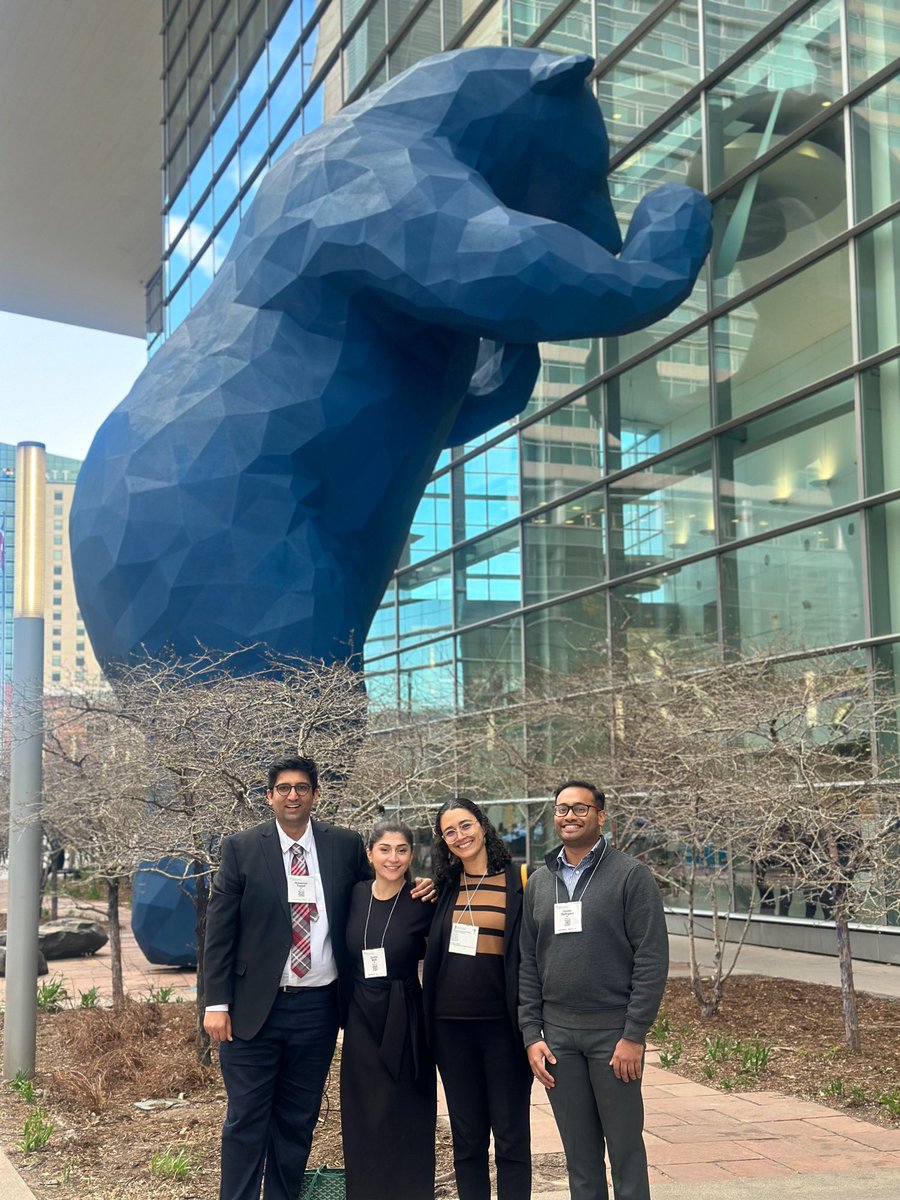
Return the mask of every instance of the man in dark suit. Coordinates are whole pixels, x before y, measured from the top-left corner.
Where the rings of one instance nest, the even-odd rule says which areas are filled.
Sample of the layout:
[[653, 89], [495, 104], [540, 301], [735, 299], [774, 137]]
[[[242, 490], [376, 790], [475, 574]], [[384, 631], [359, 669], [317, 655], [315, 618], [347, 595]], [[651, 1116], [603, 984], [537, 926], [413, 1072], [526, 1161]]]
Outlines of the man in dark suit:
[[[350, 980], [344, 934], [353, 885], [371, 876], [360, 835], [310, 818], [319, 796], [316, 764], [307, 757], [278, 760], [269, 768], [267, 798], [276, 819], [225, 839], [209, 902], [205, 952], [207, 1008], [204, 1025], [218, 1049], [228, 1103], [222, 1138], [220, 1200], [258, 1200], [263, 1171], [265, 1200], [298, 1200], [339, 1024], [339, 979]], [[418, 892], [434, 895], [429, 880]]]

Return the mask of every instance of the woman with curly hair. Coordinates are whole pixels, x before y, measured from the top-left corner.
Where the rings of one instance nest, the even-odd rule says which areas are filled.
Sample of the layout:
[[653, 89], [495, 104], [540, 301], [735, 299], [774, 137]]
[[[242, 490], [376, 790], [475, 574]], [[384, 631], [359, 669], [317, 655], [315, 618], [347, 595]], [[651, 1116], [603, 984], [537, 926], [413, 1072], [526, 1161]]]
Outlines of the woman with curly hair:
[[427, 1028], [445, 1091], [453, 1141], [454, 1164], [459, 1200], [489, 1200], [491, 1193], [488, 1159], [490, 1135], [494, 1136], [498, 1200], [529, 1200], [531, 1189], [530, 1121], [531, 1073], [517, 1023], [519, 944], [523, 891], [521, 876], [501, 838], [476, 803], [462, 797], [446, 802], [436, 816], [432, 866], [439, 895], [424, 965], [424, 997]]

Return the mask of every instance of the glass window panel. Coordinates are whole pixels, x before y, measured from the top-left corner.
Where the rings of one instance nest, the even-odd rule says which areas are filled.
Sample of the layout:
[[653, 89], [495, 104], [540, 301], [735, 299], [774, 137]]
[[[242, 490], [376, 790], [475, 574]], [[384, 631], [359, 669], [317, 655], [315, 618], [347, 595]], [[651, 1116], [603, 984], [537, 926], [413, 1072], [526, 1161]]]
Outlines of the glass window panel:
[[852, 131], [854, 153], [855, 195], [855, 218], [861, 220], [889, 205], [900, 193], [900, 74], [852, 108]]
[[401, 643], [424, 639], [452, 627], [452, 597], [451, 556], [447, 555], [424, 564], [411, 571], [402, 572], [397, 578], [400, 639]]
[[213, 66], [214, 71], [218, 70], [220, 66], [236, 44], [238, 17], [237, 7], [236, 3], [229, 3], [212, 32], [212, 44]]
[[873, 635], [877, 636], [900, 632], [900, 501], [895, 501], [868, 511], [869, 545], [869, 566], [871, 581]]
[[[345, 48], [343, 55], [346, 89], [349, 94], [361, 81], [379, 53], [383, 50], [387, 43], [386, 21], [387, 21], [385, 0], [377, 0], [375, 7], [369, 12]], [[360, 8], [360, 4], [356, 3], [353, 7], [353, 15]]]
[[531, 399], [523, 413], [531, 415], [547, 405], [564, 397], [582, 386], [600, 373], [599, 339], [583, 339], [561, 343], [540, 343], [541, 366]]
[[195, 259], [212, 232], [212, 196], [206, 202], [195, 216], [189, 228], [190, 259]]
[[167, 167], [167, 194], [171, 195], [174, 192], [179, 190], [184, 184], [187, 172], [188, 158], [188, 140], [186, 134], [176, 148]]
[[709, 357], [707, 329], [701, 329], [607, 382], [607, 473], [630, 467], [708, 429], [710, 420]]
[[857, 500], [858, 490], [853, 382], [849, 379], [821, 393], [806, 398], [723, 433], [718, 440], [720, 491], [720, 538], [724, 540], [753, 536]]
[[820, 126], [814, 134], [720, 197], [714, 207], [714, 248], [713, 253], [714, 303], [724, 302], [841, 233], [847, 226], [846, 180], [842, 115]]
[[188, 54], [187, 39], [185, 38], [181, 43], [173, 59], [171, 60], [167, 74], [167, 93], [169, 97], [173, 97], [185, 82], [188, 62]]
[[506, 705], [519, 698], [523, 683], [521, 618], [518, 617], [462, 633], [458, 638], [458, 693], [460, 708], [473, 710]]
[[209, 84], [211, 75], [210, 44], [206, 41], [197, 60], [192, 67], [189, 76], [190, 100], [191, 108], [194, 108], [201, 96], [205, 94]]
[[824, 0], [803, 13], [709, 93], [709, 169], [711, 186], [715, 186], [737, 170], [757, 158], [842, 94], [840, 0]]
[[282, 153], [286, 150], [297, 140], [303, 136], [303, 120], [301, 112], [290, 127], [285, 132], [279, 144], [272, 154], [272, 162], [274, 163]]
[[521, 433], [522, 455], [522, 507], [527, 510], [547, 501], [559, 498], [600, 478], [603, 468], [601, 389], [597, 388], [550, 413], [544, 418], [526, 427]]
[[240, 90], [239, 97], [240, 120], [241, 128], [245, 128], [266, 92], [268, 80], [266, 56], [264, 51], [250, 72]]
[[707, 69], [711, 70], [742, 49], [748, 40], [773, 20], [782, 14], [785, 8], [785, 0], [755, 0], [751, 3], [746, 3], [741, 0], [704, 0]]
[[473, 537], [517, 516], [519, 512], [519, 456], [517, 436], [513, 436], [469, 460], [454, 470], [455, 506], [456, 526], [454, 540], [458, 541]]
[[842, 248], [715, 322], [717, 402], [720, 421], [739, 416], [810, 384], [850, 364], [851, 358], [850, 312], [848, 302], [849, 281], [846, 249]]
[[[560, 54], [581, 53], [593, 54], [593, 0], [578, 0], [535, 45], [541, 48]], [[513, 3], [513, 44], [522, 44], [554, 10], [558, 6], [558, 2], [529, 4]]]
[[365, 657], [367, 661], [371, 658], [397, 648], [397, 625], [396, 602], [397, 591], [396, 580], [391, 580], [378, 608], [369, 630], [365, 648]]
[[610, 572], [613, 577], [654, 567], [665, 561], [699, 553], [710, 548], [715, 525], [710, 443], [703, 443], [615, 481], [609, 486]]
[[182, 286], [171, 296], [166, 309], [166, 322], [169, 336], [175, 331], [187, 315], [190, 309], [190, 294], [189, 281], [186, 280]]
[[898, 310], [900, 299], [900, 217], [896, 217], [863, 234], [857, 241], [858, 278], [860, 315], [859, 321], [860, 353], [861, 357], [890, 349], [900, 341], [900, 317]]
[[242, 185], [247, 180], [265, 156], [268, 145], [267, 114], [263, 111], [248, 131], [241, 144], [239, 152], [240, 160], [240, 169]]
[[214, 186], [213, 193], [213, 204], [216, 223], [221, 221], [237, 197], [240, 184], [240, 175], [238, 158], [236, 154], [227, 165]]
[[487, 619], [521, 605], [521, 561], [518, 526], [482, 539], [456, 552], [456, 613], [458, 625], [469, 624]]
[[660, 0], [595, 0], [596, 19], [597, 57], [599, 62], [618, 48], [626, 37], [643, 21], [657, 9]]
[[302, 94], [302, 66], [299, 59], [295, 59], [283, 76], [269, 100], [270, 126], [271, 136], [274, 140], [288, 120], [290, 120], [300, 102]]
[[[507, 40], [506, 24], [506, 4], [497, 2], [467, 35], [462, 43], [463, 46], [469, 47], [485, 45], [505, 45]], [[465, 14], [464, 21], [479, 6], [473, 0], [469, 0], [468, 4], [464, 6], [470, 10]]]
[[304, 29], [308, 26], [316, 10], [319, 0], [302, 0], [302, 25]]
[[185, 186], [174, 199], [170, 205], [166, 220], [166, 245], [171, 246], [179, 236], [186, 223], [190, 210], [189, 188]]
[[166, 264], [166, 286], [169, 288], [178, 282], [189, 265], [190, 261], [190, 235], [186, 233], [172, 249]]
[[189, 185], [192, 208], [197, 206], [210, 183], [212, 175], [212, 159], [211, 146], [207, 143], [206, 148], [195, 165], [189, 177]]
[[242, 217], [246, 214], [267, 172], [268, 167], [263, 167], [256, 176], [251, 184], [243, 194], [240, 201], [239, 209]]
[[[423, 12], [389, 55], [389, 73], [392, 77], [440, 49], [440, 9], [437, 0], [433, 1]], [[390, 10], [393, 15], [395, 5], [391, 3]]]
[[541, 602], [603, 582], [606, 578], [605, 511], [605, 495], [602, 489], [544, 511], [532, 518], [523, 527], [525, 605]]
[[[221, 69], [214, 79], [212, 89], [212, 104], [214, 115], [220, 113], [233, 94], [237, 85], [238, 77], [237, 50], [235, 45], [231, 49]], [[235, 118], [238, 112], [235, 107]]]
[[326, 35], [323, 40], [323, 51], [321, 56], [317, 54], [319, 43], [320, 25], [316, 25], [308, 34], [301, 48], [301, 55], [304, 71], [304, 89], [308, 87], [313, 76], [317, 72], [325, 58], [335, 44], [335, 37]]
[[722, 560], [723, 615], [727, 642], [742, 653], [834, 646], [865, 636], [860, 553], [861, 518], [855, 514], [834, 521], [780, 534], [774, 538], [726, 553]]
[[211, 246], [197, 263], [190, 275], [191, 297], [192, 307], [196, 305], [211, 283], [213, 276], [213, 251]]
[[446, 473], [428, 483], [414, 516], [402, 561], [404, 565], [413, 564], [448, 549], [452, 542], [450, 496], [450, 474]]
[[896, 58], [900, 52], [900, 9], [889, 0], [874, 5], [870, 0], [847, 0], [847, 19], [851, 80], [851, 87], [863, 82], [877, 71]]
[[572, 675], [605, 665], [607, 657], [607, 613], [606, 592], [599, 591], [572, 599], [524, 615], [526, 679], [529, 689], [542, 692], [554, 676]]
[[306, 103], [303, 112], [303, 122], [304, 132], [309, 133], [320, 125], [323, 120], [324, 92], [322, 87], [319, 87]]
[[[252, 64], [256, 63], [264, 44], [265, 30], [265, 0], [258, 0], [238, 36], [239, 66], [241, 75], [245, 77]], [[245, 17], [248, 5], [244, 5], [240, 17], [241, 21]]]
[[450, 712], [454, 708], [456, 696], [453, 654], [453, 642], [450, 638], [400, 653], [399, 678], [400, 706], [402, 710], [412, 712]]
[[677, 640], [690, 643], [694, 653], [715, 655], [718, 627], [715, 559], [708, 558], [690, 564], [669, 566], [652, 574], [611, 589], [610, 597], [613, 644], [625, 651], [644, 648], [649, 643]]
[[376, 710], [396, 711], [398, 704], [398, 667], [397, 656], [386, 656], [371, 662], [366, 653], [365, 684], [370, 710], [370, 712]]
[[900, 442], [900, 359], [892, 359], [876, 368], [864, 371], [860, 376], [861, 408], [862, 414], [866, 495], [874, 495], [900, 487], [900, 455], [895, 451]]
[[236, 208], [231, 216], [219, 230], [216, 235], [213, 245], [214, 255], [214, 270], [218, 272], [231, 247], [239, 225], [240, 215]]
[[223, 162], [229, 157], [238, 139], [238, 104], [235, 100], [223, 117], [212, 138], [214, 171], [218, 170]]
[[171, 148], [175, 145], [186, 127], [189, 108], [187, 87], [184, 87], [178, 95], [166, 121], [166, 134], [167, 146]]
[[597, 93], [617, 150], [640, 135], [698, 81], [700, 74], [696, 0], [685, 0], [654, 26], [631, 50], [597, 81]]
[[289, 56], [299, 40], [301, 31], [300, 0], [292, 0], [271, 36], [269, 42], [269, 57], [271, 74], [274, 76]]

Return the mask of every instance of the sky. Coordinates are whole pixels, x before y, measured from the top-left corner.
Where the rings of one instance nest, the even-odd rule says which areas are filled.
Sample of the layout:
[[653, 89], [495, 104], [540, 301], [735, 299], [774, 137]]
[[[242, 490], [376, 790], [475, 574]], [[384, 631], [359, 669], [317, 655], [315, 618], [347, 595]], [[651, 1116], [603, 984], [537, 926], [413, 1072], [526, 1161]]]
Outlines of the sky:
[[83, 459], [100, 424], [124, 397], [148, 360], [144, 340], [0, 312], [0, 442], [36, 441], [45, 443], [47, 452]]

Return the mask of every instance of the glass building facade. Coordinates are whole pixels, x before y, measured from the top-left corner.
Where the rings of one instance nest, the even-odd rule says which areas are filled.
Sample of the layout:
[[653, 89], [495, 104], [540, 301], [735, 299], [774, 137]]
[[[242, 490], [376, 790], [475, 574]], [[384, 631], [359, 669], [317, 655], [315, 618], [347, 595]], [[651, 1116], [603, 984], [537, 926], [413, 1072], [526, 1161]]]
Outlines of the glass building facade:
[[369, 635], [366, 651], [371, 693], [405, 710], [438, 711], [497, 703], [639, 638], [688, 638], [702, 651], [859, 646], [889, 662], [900, 625], [900, 9], [867, 0], [568, 0], [289, 0], [167, 0], [165, 26], [164, 259], [147, 295], [150, 352], [176, 327], [209, 284], [267, 167], [291, 141], [367, 90], [440, 48], [505, 43], [595, 56], [594, 82], [611, 137], [611, 191], [623, 229], [644, 193], [666, 181], [688, 183], [709, 193], [715, 213], [715, 249], [690, 299], [652, 328], [618, 338], [542, 346], [541, 378], [524, 414], [474, 443], [444, 454], [422, 500], [404, 552]]

